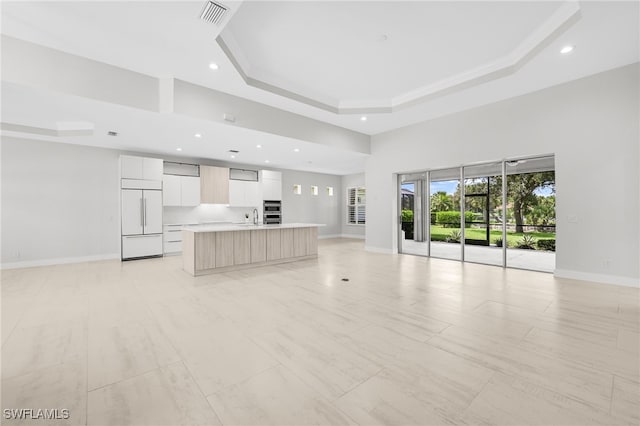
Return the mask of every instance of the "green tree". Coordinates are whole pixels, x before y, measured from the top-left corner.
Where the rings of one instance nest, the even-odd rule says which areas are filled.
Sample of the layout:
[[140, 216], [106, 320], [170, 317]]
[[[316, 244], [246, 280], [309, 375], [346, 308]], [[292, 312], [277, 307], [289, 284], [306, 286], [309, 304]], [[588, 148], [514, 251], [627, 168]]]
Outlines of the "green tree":
[[550, 188], [555, 191], [555, 174], [552, 170], [551, 172], [543, 172], [516, 174], [507, 176], [508, 198], [513, 207], [513, 214], [516, 224], [516, 232], [520, 233], [524, 232], [524, 223], [523, 218], [530, 208], [536, 204], [538, 198], [534, 192], [537, 189]]
[[431, 195], [431, 210], [432, 212], [453, 210], [453, 197], [445, 192], [443, 191], [439, 191]]
[[536, 201], [531, 207], [526, 217], [529, 222], [534, 225], [541, 225], [543, 226], [555, 223], [555, 196], [551, 195], [552, 196], [536, 196]]

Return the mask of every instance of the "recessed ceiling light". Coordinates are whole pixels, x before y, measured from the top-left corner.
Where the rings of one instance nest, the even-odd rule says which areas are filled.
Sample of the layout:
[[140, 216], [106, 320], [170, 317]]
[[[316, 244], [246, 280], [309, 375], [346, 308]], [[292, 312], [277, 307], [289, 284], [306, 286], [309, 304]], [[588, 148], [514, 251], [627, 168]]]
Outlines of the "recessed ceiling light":
[[567, 45], [562, 48], [560, 52], [563, 54], [567, 54], [573, 51], [574, 47], [575, 46], [569, 45]]
[[176, 151], [182, 151], [182, 148], [178, 147], [177, 149], [176, 147]]
[[203, 137], [202, 136], [200, 133], [196, 133], [195, 135], [194, 133], [194, 137], [199, 138]]
[[265, 163], [269, 163], [270, 161], [269, 160], [265, 160]]
[[261, 147], [262, 149], [262, 145], [258, 144], [257, 146], [256, 144], [256, 148], [260, 149]]
[[292, 151], [296, 152], [300, 152], [300, 149], [298, 148], [296, 148]]
[[219, 66], [215, 63], [214, 64], [213, 62], [209, 64], [209, 68], [212, 70], [218, 70]]
[[367, 116], [361, 116], [360, 120], [363, 121], [367, 121]]
[[237, 157], [234, 155], [229, 156], [233, 159]]

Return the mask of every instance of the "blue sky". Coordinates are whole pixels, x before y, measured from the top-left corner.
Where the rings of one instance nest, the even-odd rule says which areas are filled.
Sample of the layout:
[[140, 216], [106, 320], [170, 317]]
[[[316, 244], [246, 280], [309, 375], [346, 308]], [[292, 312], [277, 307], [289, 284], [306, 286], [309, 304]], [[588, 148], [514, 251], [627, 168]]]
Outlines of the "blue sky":
[[[455, 193], [459, 181], [440, 181], [436, 182], [431, 182], [431, 194], [441, 191], [443, 191], [451, 195]], [[535, 194], [541, 196], [549, 196], [554, 195], [550, 187], [543, 188], [539, 188], [533, 191]], [[413, 184], [402, 184], [403, 188], [413, 191]]]

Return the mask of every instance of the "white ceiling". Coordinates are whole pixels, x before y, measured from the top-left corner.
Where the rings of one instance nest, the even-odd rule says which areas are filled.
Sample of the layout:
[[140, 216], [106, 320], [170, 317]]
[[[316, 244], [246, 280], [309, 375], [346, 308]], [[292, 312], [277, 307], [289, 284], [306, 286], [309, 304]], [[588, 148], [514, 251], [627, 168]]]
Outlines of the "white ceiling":
[[[338, 114], [247, 84], [215, 39], [222, 29], [198, 19], [204, 0], [196, 1], [140, 1], [2, 2], [2, 33], [21, 39], [157, 77], [171, 76], [367, 134], [373, 135], [425, 120], [509, 98], [638, 61], [640, 57], [639, 2], [580, 2], [576, 17], [535, 48], [526, 60], [489, 80], [480, 79], [464, 87], [427, 97], [390, 113], [369, 113], [367, 122], [360, 121], [360, 114]], [[346, 2], [248, 2], [221, 0], [234, 11], [226, 29], [237, 43], [248, 71], [286, 89], [292, 89], [324, 101], [371, 104], [462, 75], [507, 55], [543, 27], [549, 29], [549, 18], [568, 5], [560, 2], [427, 2], [368, 1]], [[85, 100], [75, 100], [69, 112], [93, 107], [96, 126], [107, 127], [122, 119], [124, 128], [135, 123], [126, 116], [144, 113], [129, 109], [99, 107]], [[190, 135], [194, 126], [211, 126], [215, 124], [175, 118], [172, 126]], [[340, 162], [345, 153], [333, 152], [319, 168], [332, 169], [331, 162]], [[561, 55], [558, 50], [566, 44], [576, 45], [570, 55]], [[4, 117], [11, 112], [12, 104], [6, 102], [3, 92]], [[207, 67], [212, 60], [220, 65], [215, 73]], [[208, 157], [207, 150], [188, 155]], [[282, 155], [286, 159], [288, 146], [283, 144]], [[70, 115], [68, 121], [84, 121]], [[353, 170], [349, 165], [334, 170]], [[143, 135], [148, 129], [132, 130]], [[25, 120], [31, 112], [23, 110]], [[268, 139], [276, 136], [259, 134]]]
[[[144, 152], [154, 154], [203, 159], [216, 159], [227, 162], [254, 165], [258, 168], [279, 168], [340, 175], [363, 172], [367, 155], [315, 143], [307, 142], [229, 125], [172, 114], [161, 114], [84, 98], [2, 82], [2, 122], [34, 127], [24, 132], [2, 130], [3, 135], [49, 141]], [[67, 127], [92, 129], [88, 135], [58, 137], [37, 134], [38, 129], [50, 129], [50, 133], [63, 132]], [[118, 132], [117, 138], [106, 135], [111, 129]], [[232, 158], [231, 149], [241, 151]], [[202, 135], [199, 139], [194, 136], [196, 132]]]
[[394, 99], [481, 67], [485, 68], [511, 53], [546, 22], [564, 4], [559, 2], [375, 2], [246, 2], [220, 34], [246, 73], [252, 77], [323, 102], [336, 105], [390, 105]]

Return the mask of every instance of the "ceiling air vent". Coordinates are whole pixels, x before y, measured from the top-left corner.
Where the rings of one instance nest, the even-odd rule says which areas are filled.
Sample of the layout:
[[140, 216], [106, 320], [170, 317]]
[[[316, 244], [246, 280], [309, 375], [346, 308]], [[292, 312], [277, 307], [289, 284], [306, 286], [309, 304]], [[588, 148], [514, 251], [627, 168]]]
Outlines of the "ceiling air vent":
[[221, 23], [228, 10], [228, 8], [222, 4], [211, 1], [208, 1], [204, 6], [202, 11], [200, 17], [203, 20], [217, 25]]

